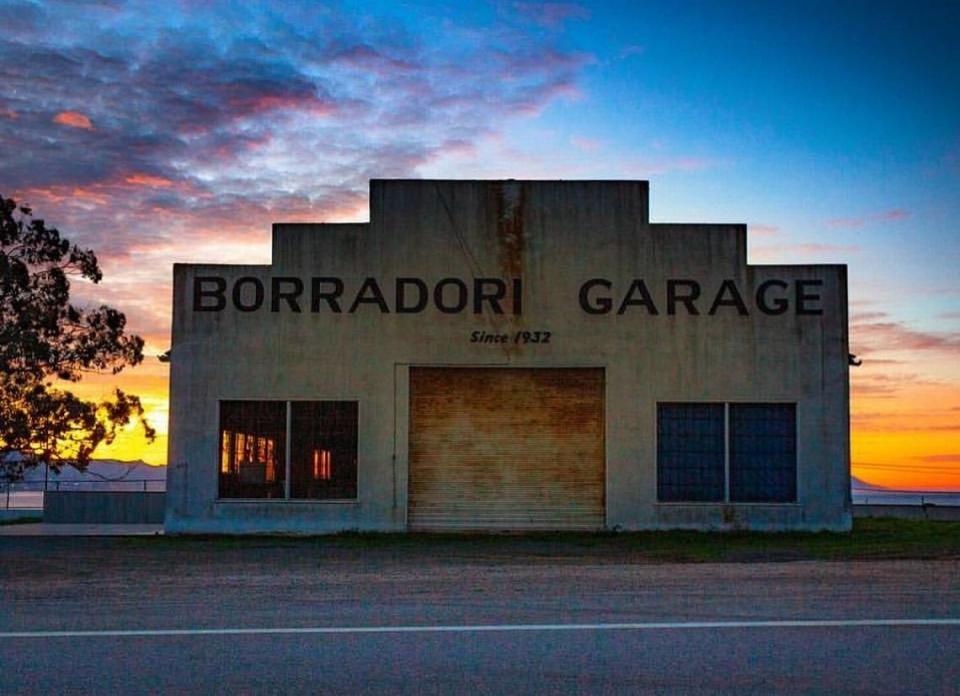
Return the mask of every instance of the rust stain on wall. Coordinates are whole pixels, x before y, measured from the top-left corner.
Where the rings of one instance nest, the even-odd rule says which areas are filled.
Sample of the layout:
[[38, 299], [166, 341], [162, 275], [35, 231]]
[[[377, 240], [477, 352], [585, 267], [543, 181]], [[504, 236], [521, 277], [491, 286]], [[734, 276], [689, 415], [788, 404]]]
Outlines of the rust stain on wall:
[[[495, 238], [497, 246], [498, 263], [502, 276], [509, 282], [513, 292], [513, 279], [522, 279], [524, 274], [524, 256], [526, 249], [526, 240], [524, 223], [526, 195], [524, 187], [520, 183], [513, 181], [494, 182], [491, 189], [494, 198], [495, 222]], [[522, 349], [521, 344], [509, 342], [501, 345], [504, 354], [508, 359]], [[512, 314], [505, 320], [516, 330], [523, 329], [524, 323], [522, 314]], [[498, 319], [493, 319], [498, 331], [502, 330]]]
[[507, 182], [497, 182], [493, 187], [496, 215], [496, 236], [500, 267], [506, 278], [522, 278], [524, 265], [525, 239], [524, 222], [525, 200], [525, 191], [520, 183], [509, 181]]

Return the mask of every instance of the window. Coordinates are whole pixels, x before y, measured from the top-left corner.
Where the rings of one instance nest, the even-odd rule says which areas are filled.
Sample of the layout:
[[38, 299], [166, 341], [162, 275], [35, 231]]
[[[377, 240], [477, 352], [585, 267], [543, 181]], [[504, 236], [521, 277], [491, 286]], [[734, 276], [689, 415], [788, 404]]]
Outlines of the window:
[[220, 401], [220, 454], [219, 497], [225, 498], [318, 499], [355, 499], [357, 495], [357, 403], [345, 401], [288, 402], [284, 401]]
[[662, 501], [723, 501], [725, 488], [724, 441], [724, 404], [675, 404], [658, 404], [658, 499]]
[[292, 402], [291, 498], [303, 498], [350, 499], [356, 497], [357, 466], [357, 402], [332, 402]]
[[796, 477], [796, 404], [734, 403], [660, 403], [658, 407], [658, 500], [662, 502], [793, 502], [797, 500]]
[[286, 412], [285, 402], [227, 401], [220, 404], [220, 434], [221, 452], [220, 475], [220, 496], [246, 498], [280, 498], [284, 496]]
[[738, 502], [789, 502], [796, 500], [796, 428], [794, 404], [730, 404], [729, 413], [730, 500]]

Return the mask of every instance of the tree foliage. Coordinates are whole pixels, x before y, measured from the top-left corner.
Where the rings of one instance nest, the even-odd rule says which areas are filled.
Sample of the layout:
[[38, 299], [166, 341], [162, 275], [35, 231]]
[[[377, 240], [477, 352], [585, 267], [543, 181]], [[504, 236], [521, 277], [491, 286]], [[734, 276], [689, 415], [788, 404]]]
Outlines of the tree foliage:
[[111, 443], [124, 426], [139, 420], [149, 441], [156, 435], [147, 422], [139, 398], [116, 389], [112, 399], [101, 402], [86, 401], [59, 387], [54, 382], [78, 382], [85, 372], [116, 372], [143, 361], [143, 339], [125, 332], [126, 318], [122, 313], [106, 305], [88, 309], [70, 303], [70, 278], [82, 278], [97, 284], [103, 277], [94, 251], [79, 248], [13, 200], [0, 196], [0, 473], [16, 480], [26, 469], [44, 462], [57, 472], [65, 462], [83, 470], [97, 446]]

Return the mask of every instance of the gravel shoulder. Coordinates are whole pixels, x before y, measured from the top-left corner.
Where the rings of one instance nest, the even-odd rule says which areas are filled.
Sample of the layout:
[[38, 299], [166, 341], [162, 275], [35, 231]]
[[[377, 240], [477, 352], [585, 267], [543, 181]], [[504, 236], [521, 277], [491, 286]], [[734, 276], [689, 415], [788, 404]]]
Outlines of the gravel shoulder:
[[804, 558], [786, 537], [755, 535], [766, 539], [767, 552], [759, 555], [753, 539], [738, 549], [735, 537], [703, 534], [696, 544], [724, 544], [747, 558], [679, 563], [632, 535], [536, 537], [378, 537], [356, 536], [303, 539], [273, 538], [0, 538], [0, 630], [85, 630], [127, 628], [429, 624], [458, 623], [866, 618], [952, 618], [960, 616], [960, 556], [846, 560], [775, 560], [781, 555]]

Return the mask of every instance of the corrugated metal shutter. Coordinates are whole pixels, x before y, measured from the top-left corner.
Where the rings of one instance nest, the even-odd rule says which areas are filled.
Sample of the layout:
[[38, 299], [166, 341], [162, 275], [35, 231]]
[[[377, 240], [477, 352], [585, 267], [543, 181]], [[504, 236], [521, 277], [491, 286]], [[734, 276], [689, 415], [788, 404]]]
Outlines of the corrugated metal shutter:
[[603, 369], [410, 368], [410, 449], [408, 522], [411, 529], [597, 529], [604, 525], [604, 462]]

